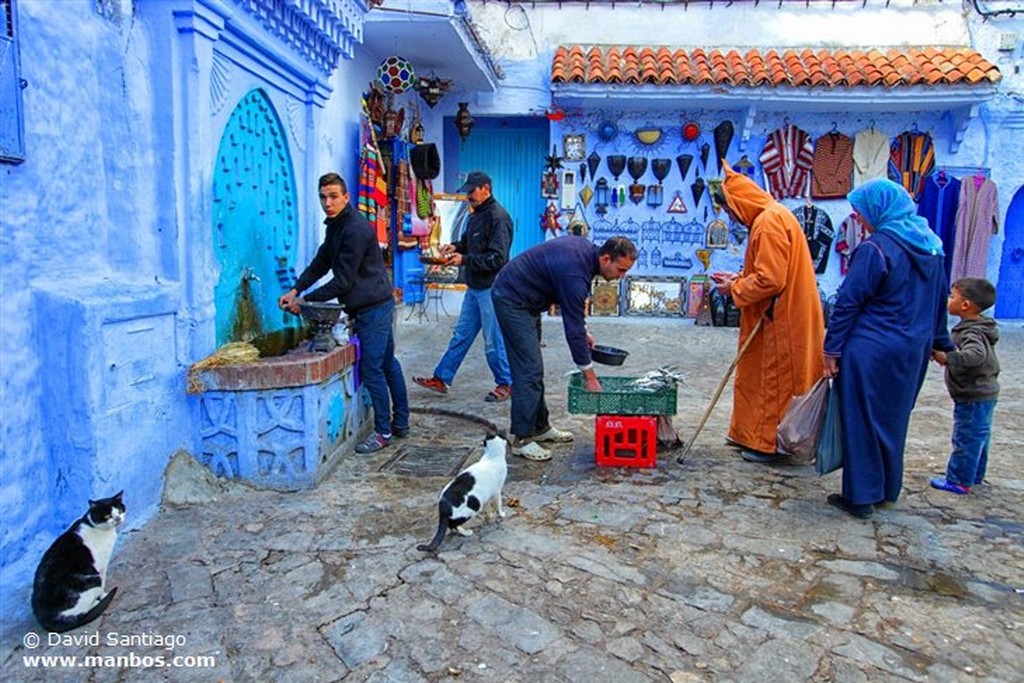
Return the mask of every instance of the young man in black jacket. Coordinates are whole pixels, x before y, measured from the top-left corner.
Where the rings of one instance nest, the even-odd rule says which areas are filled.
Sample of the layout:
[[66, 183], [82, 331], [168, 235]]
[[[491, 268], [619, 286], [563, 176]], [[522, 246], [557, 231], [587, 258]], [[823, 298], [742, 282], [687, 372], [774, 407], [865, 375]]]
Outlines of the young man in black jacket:
[[[337, 173], [327, 173], [319, 179], [319, 199], [326, 218], [326, 236], [312, 261], [299, 277], [294, 287], [279, 298], [279, 307], [298, 314], [303, 301], [318, 302], [336, 299], [343, 304], [361, 344], [360, 376], [370, 396], [374, 412], [374, 432], [354, 449], [359, 453], [373, 453], [389, 445], [393, 436], [403, 437], [408, 434], [410, 414], [403, 371], [396, 357], [392, 323], [394, 310], [392, 288], [373, 229], [365, 219], [350, 203], [350, 195], [343, 179]], [[298, 296], [329, 271], [333, 279], [303, 297]]]

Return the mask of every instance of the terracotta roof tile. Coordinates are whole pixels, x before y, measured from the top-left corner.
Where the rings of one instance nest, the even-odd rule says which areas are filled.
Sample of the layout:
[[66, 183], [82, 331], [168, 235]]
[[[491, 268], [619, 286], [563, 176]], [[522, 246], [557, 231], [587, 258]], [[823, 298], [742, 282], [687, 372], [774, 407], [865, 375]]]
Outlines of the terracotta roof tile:
[[782, 52], [774, 49], [748, 49], [744, 54], [737, 50], [673, 49], [667, 47], [570, 45], [556, 48], [551, 70], [551, 82], [558, 83], [693, 85], [738, 85], [754, 87], [786, 85], [809, 88], [862, 87], [882, 86], [888, 88], [919, 85], [993, 84], [1002, 78], [998, 68], [973, 49], [928, 47], [899, 49], [837, 50], [789, 48]]

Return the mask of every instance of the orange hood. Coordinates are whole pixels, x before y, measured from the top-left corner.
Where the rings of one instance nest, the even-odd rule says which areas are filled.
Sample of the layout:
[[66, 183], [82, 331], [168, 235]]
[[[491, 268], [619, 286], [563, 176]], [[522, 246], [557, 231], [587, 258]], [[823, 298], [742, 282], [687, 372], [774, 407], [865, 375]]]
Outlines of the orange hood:
[[728, 206], [748, 228], [753, 226], [754, 221], [764, 210], [775, 202], [772, 196], [760, 187], [746, 175], [736, 172], [723, 159], [723, 166], [725, 173], [725, 179], [722, 186]]

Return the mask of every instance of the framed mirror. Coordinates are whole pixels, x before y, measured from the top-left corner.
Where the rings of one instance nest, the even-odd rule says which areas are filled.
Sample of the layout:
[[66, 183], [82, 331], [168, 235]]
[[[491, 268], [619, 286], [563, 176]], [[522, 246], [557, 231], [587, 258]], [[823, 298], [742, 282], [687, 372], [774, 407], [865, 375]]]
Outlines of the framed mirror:
[[[433, 195], [436, 220], [434, 221], [429, 238], [429, 247], [422, 252], [421, 258], [435, 256], [441, 246], [459, 240], [465, 231], [469, 215], [469, 205], [464, 195], [439, 193]], [[433, 264], [425, 261], [424, 275], [431, 280], [457, 282], [461, 281], [459, 267]]]
[[625, 309], [626, 315], [667, 316], [682, 316], [685, 310], [686, 294], [686, 277], [628, 277], [626, 283]]

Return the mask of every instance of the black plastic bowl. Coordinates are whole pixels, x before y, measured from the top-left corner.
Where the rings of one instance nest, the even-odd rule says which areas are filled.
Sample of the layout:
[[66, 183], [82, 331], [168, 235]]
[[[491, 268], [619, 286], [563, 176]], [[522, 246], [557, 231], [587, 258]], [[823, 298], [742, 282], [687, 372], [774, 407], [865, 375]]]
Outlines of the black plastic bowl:
[[595, 345], [591, 350], [592, 361], [607, 365], [622, 365], [630, 353], [625, 350], [613, 347], [602, 345]]

